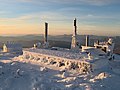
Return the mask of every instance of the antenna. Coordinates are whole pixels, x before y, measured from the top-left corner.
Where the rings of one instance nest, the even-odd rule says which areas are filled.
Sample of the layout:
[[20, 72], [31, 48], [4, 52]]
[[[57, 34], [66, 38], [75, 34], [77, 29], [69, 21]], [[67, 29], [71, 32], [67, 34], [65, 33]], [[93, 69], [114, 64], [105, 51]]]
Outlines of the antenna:
[[89, 46], [89, 35], [86, 35], [86, 46]]
[[75, 27], [74, 32], [75, 37], [77, 34], [77, 24], [76, 26], [77, 19], [75, 17], [74, 22], [74, 29]]
[[49, 23], [45, 22], [45, 31], [44, 42], [48, 42], [48, 24]]

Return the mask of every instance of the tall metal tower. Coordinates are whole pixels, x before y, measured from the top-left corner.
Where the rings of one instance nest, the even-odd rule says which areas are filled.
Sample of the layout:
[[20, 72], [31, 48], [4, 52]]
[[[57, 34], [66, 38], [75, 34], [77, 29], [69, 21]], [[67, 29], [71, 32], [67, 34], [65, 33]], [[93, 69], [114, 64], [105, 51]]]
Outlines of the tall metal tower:
[[45, 34], [44, 39], [44, 43], [47, 42], [48, 42], [48, 24], [49, 23], [45, 22]]
[[89, 42], [90, 44], [89, 39], [89, 35], [86, 35], [86, 47], [89, 46]]
[[48, 36], [48, 24], [49, 23], [45, 22], [45, 30], [44, 41], [43, 48], [48, 48], [49, 47]]
[[74, 22], [74, 28], [73, 32], [71, 45], [71, 49], [78, 49], [79, 48], [77, 40], [77, 24], [76, 23], [77, 21], [75, 17]]
[[74, 33], [75, 37], [77, 34], [77, 28], [76, 21], [77, 21], [75, 17], [74, 24], [74, 31], [75, 29]]

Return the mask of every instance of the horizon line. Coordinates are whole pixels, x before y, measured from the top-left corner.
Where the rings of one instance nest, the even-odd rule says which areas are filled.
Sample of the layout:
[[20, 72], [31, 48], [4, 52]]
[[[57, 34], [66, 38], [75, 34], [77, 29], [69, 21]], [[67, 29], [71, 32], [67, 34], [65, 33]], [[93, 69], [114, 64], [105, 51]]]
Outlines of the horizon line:
[[[5, 37], [9, 36], [14, 37], [22, 36], [33, 35], [34, 36], [35, 35], [40, 36], [38, 35], [44, 36], [44, 34], [18, 34], [14, 35], [10, 34], [3, 34], [5, 35], [0, 35], [1, 36]], [[104, 36], [113, 37], [120, 36], [118, 35], [102, 35], [90, 34], [76, 34], [79, 35], [83, 35], [84, 37], [84, 35], [97, 36]], [[69, 35], [73, 35], [71, 34], [62, 34], [56, 35], [50, 34], [47, 36], [56, 36]]]

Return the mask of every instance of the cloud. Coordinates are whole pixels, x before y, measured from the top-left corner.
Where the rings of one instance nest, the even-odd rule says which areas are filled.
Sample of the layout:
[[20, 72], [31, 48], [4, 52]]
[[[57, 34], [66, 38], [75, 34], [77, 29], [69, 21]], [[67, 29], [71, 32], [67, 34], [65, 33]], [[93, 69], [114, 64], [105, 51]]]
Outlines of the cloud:
[[89, 17], [94, 17], [94, 15], [90, 14], [86, 15]]
[[0, 11], [0, 14], [6, 14], [8, 12], [2, 11]]
[[[73, 20], [75, 18], [65, 16], [61, 14], [57, 13], [49, 12], [44, 12], [43, 14], [39, 13], [24, 15], [19, 17], [13, 18], [0, 18], [0, 28], [3, 30], [0, 32], [1, 34], [5, 34], [6, 31], [7, 33], [8, 34], [13, 34], [11, 33], [20, 34], [26, 34], [31, 33], [29, 34], [38, 33], [42, 32], [41, 33], [42, 35], [43, 31], [39, 31], [44, 29], [44, 22], [47, 21], [50, 25], [50, 34], [71, 34], [72, 30], [72, 26]], [[80, 20], [83, 19], [84, 19], [83, 22], [87, 17], [87, 19], [90, 18], [94, 18], [95, 16], [96, 15], [89, 14], [88, 15], [82, 16], [77, 18], [78, 30], [79, 34], [98, 34], [105, 35], [103, 34], [109, 35], [107, 34], [113, 35], [117, 35], [118, 32], [119, 34], [119, 26], [117, 26], [115, 27], [114, 25], [110, 26], [107, 25], [103, 26], [101, 24], [99, 25], [88, 23], [84, 23]], [[26, 21], [28, 21], [32, 19], [36, 19], [36, 17], [38, 21], [39, 21], [41, 22], [34, 23], [30, 24], [32, 23], [26, 23]], [[95, 17], [97, 18], [101, 18], [103, 17], [97, 16]], [[103, 33], [103, 30], [107, 31], [105, 32], [107, 33]]]
[[79, 15], [74, 14], [70, 15], [68, 14], [64, 14], [64, 12], [62, 13], [58, 11], [59, 12], [53, 11], [44, 11], [42, 12], [30, 13], [16, 17], [8, 18], [0, 18], [0, 22], [23, 22], [23, 21], [25, 22], [34, 21], [35, 24], [35, 22], [38, 23], [38, 21], [42, 22], [46, 21], [51, 22], [59, 22], [57, 23], [64, 22], [71, 23], [74, 18], [76, 17], [78, 20], [78, 21], [82, 21], [80, 20], [90, 22], [92, 20], [93, 22], [93, 20], [95, 21], [96, 19], [98, 23], [100, 19], [101, 22], [101, 20], [105, 21], [106, 20], [110, 20], [112, 21], [117, 19], [119, 21], [118, 17], [119, 19], [119, 17], [110, 16], [102, 15], [95, 15], [90, 13], [88, 14], [77, 14]]
[[120, 4], [120, 1], [118, 0], [79, 0], [82, 2], [93, 5], [105, 5], [109, 4], [118, 3], [119, 2]]
[[94, 5], [98, 5], [98, 6], [111, 4], [120, 3], [120, 1], [118, 0], [43, 0], [45, 1], [41, 0], [16, 0], [20, 2], [32, 3], [36, 4], [34, 3], [39, 4], [43, 3], [41, 4], [45, 3], [43, 4], [51, 3], [64, 4], [83, 4]]

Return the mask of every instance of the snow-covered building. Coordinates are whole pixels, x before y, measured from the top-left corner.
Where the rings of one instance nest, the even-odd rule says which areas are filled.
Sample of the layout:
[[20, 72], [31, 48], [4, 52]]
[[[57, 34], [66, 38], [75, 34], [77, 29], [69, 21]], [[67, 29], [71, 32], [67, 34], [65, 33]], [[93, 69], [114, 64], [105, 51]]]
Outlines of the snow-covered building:
[[98, 48], [102, 50], [106, 53], [107, 53], [108, 56], [111, 56], [113, 53], [114, 45], [115, 45], [112, 38], [108, 38], [110, 39], [106, 42], [94, 43], [95, 48]]
[[8, 44], [4, 44], [3, 47], [3, 52], [6, 52], [18, 54], [22, 54], [23, 53], [22, 49], [22, 45], [17, 43], [6, 43]]
[[[82, 52], [85, 52], [92, 56], [97, 57], [104, 57], [108, 56], [110, 58], [114, 57], [113, 56], [113, 52], [114, 46], [113, 39], [109, 38], [110, 39], [106, 42], [99, 42], [99, 41], [96, 43], [94, 43], [94, 46], [90, 46], [86, 45], [87, 46], [82, 46]], [[87, 43], [87, 38], [86, 41]]]

